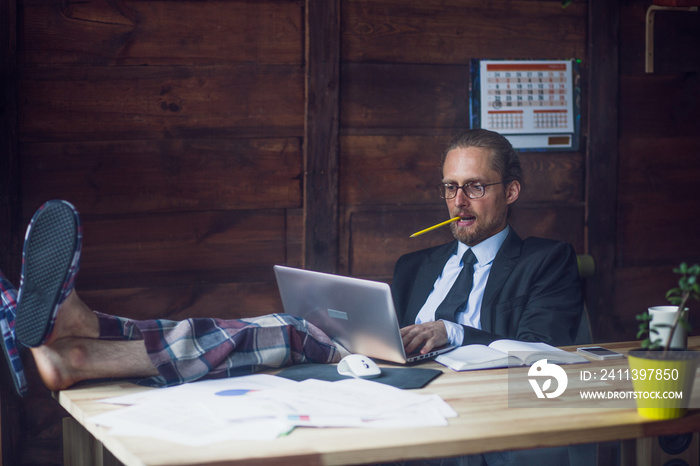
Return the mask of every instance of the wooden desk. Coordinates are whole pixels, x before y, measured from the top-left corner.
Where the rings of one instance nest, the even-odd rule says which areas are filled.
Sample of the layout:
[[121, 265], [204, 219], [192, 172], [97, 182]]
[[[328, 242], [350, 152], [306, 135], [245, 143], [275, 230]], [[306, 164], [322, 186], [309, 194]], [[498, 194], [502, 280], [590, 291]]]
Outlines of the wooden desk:
[[[348, 428], [322, 429], [298, 428], [289, 435], [271, 442], [231, 441], [197, 448], [151, 439], [111, 436], [106, 429], [85, 421], [91, 416], [108, 410], [121, 408], [95, 402], [99, 399], [150, 389], [126, 383], [109, 383], [60, 391], [57, 396], [59, 402], [93, 437], [81, 435], [79, 426], [69, 421], [64, 432], [64, 448], [77, 464], [75, 449], [83, 449], [86, 440], [92, 440], [93, 453], [86, 463], [94, 464], [102, 459], [96, 439], [120, 461], [128, 465], [251, 464], [338, 464], [353, 464], [436, 457], [446, 457], [485, 452], [621, 440], [700, 431], [700, 409], [691, 409], [685, 417], [670, 421], [650, 421], [639, 416], [634, 408], [575, 408], [532, 409], [508, 407], [508, 378], [506, 369], [454, 372], [434, 362], [427, 362], [424, 367], [443, 369], [445, 373], [419, 392], [438, 394], [459, 413], [459, 417], [449, 420], [448, 427], [392, 429], [382, 430]], [[637, 346], [637, 342], [607, 344], [602, 346], [623, 351]], [[587, 369], [608, 367], [609, 361], [586, 364]], [[700, 349], [700, 337], [691, 337], [690, 348]], [[696, 376], [696, 396], [700, 378]]]

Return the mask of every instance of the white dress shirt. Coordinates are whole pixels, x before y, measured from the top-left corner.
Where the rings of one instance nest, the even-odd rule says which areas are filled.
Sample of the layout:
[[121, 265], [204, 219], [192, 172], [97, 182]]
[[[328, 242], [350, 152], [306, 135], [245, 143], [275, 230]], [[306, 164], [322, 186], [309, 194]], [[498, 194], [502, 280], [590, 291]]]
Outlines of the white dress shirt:
[[[464, 336], [464, 325], [480, 329], [480, 313], [485, 288], [493, 261], [508, 234], [510, 229], [508, 225], [504, 230], [476, 245], [471, 248], [477, 260], [474, 266], [473, 286], [466, 305], [456, 312], [456, 323], [443, 320], [447, 330], [449, 344], [457, 346], [461, 346]], [[437, 308], [444, 299], [453, 285], [463, 266], [462, 257], [469, 247], [459, 241], [457, 250], [450, 258], [435, 282], [432, 291], [416, 317], [416, 324], [434, 321]]]

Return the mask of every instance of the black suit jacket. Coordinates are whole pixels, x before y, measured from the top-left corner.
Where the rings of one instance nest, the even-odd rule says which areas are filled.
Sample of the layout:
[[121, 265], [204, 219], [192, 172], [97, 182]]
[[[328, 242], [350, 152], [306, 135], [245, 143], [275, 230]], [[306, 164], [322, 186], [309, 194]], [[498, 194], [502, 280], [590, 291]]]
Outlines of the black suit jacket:
[[[523, 241], [511, 228], [492, 265], [485, 289], [480, 320], [482, 330], [466, 326], [463, 344], [481, 343], [486, 344], [498, 339], [505, 338], [526, 341], [540, 341], [557, 346], [573, 344], [583, 310], [582, 294], [575, 252], [570, 244], [547, 239], [531, 237]], [[435, 281], [442, 271], [456, 245], [455, 241], [444, 245], [418, 251], [401, 256], [395, 266], [392, 291], [400, 326], [404, 327], [415, 323], [416, 316], [431, 292]]]

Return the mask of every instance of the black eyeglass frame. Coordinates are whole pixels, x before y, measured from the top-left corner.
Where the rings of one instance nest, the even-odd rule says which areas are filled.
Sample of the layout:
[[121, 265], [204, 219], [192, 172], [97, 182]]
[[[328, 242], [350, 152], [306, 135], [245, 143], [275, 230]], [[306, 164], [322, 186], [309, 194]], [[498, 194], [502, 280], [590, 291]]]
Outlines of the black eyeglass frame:
[[[485, 184], [478, 182], [468, 182], [461, 186], [458, 186], [453, 183], [442, 183], [436, 186], [440, 198], [445, 199], [452, 199], [456, 197], [459, 189], [470, 199], [479, 199], [484, 197], [486, 191], [485, 189], [486, 187], [506, 183], [506, 181], [503, 181], [494, 183]], [[480, 196], [472, 196], [468, 193], [467, 188], [477, 186], [475, 185], [481, 186], [483, 189]], [[454, 190], [454, 195], [448, 197], [446, 189], [449, 185], [450, 186], [458, 188]]]

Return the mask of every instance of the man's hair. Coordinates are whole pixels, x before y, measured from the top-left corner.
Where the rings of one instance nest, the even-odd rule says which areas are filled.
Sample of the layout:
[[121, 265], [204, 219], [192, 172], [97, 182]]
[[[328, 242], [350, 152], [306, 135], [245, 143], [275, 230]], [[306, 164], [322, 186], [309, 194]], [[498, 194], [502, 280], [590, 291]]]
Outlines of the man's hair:
[[522, 186], [523, 180], [523, 174], [519, 158], [511, 144], [505, 137], [498, 133], [483, 129], [472, 129], [461, 132], [451, 140], [442, 156], [440, 167], [442, 169], [448, 152], [454, 149], [474, 147], [489, 149], [491, 153], [491, 167], [501, 174], [502, 180], [506, 186], [513, 181], [518, 181]]

